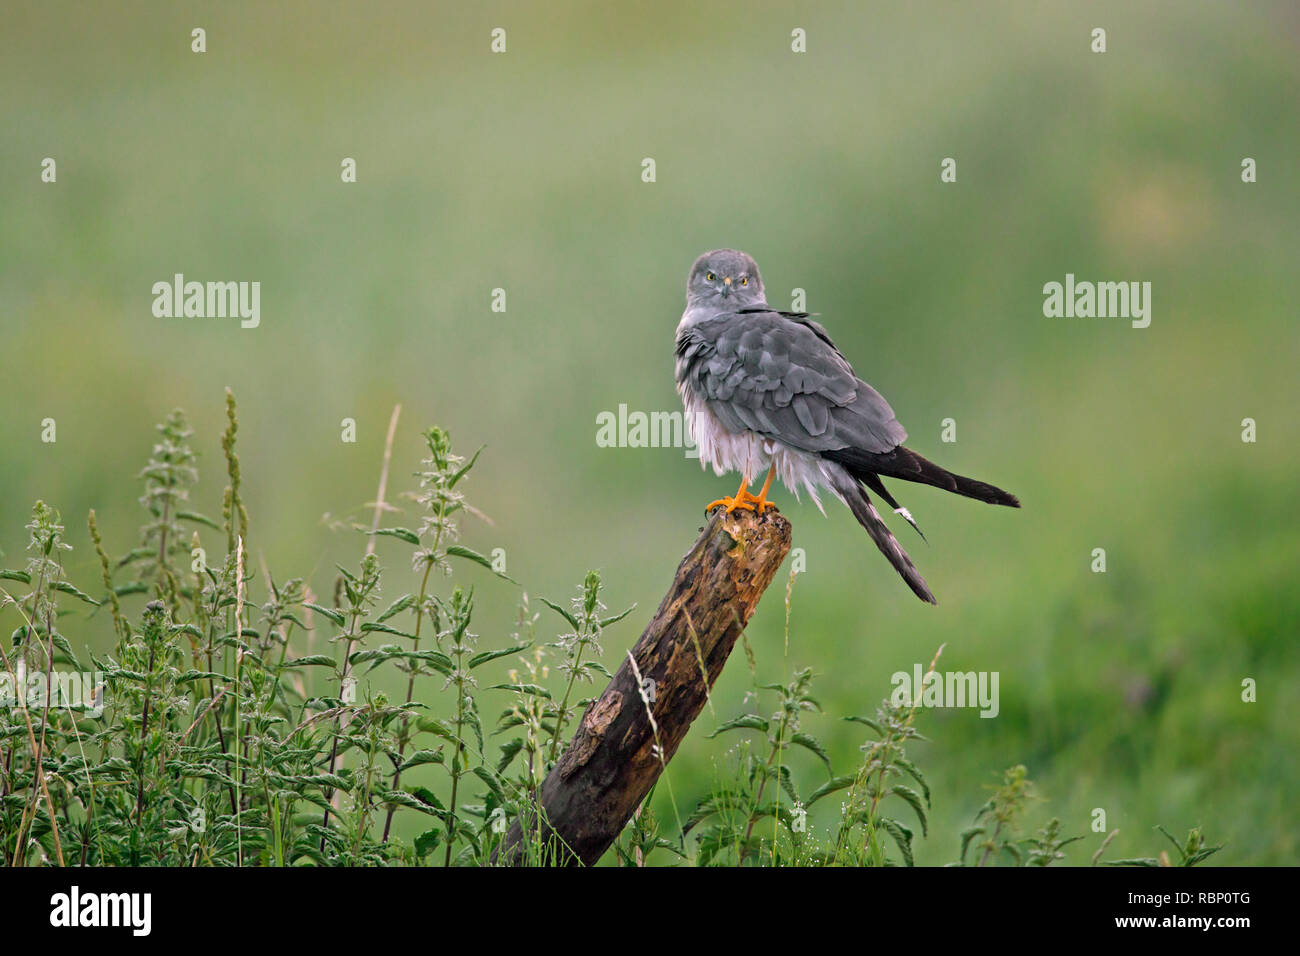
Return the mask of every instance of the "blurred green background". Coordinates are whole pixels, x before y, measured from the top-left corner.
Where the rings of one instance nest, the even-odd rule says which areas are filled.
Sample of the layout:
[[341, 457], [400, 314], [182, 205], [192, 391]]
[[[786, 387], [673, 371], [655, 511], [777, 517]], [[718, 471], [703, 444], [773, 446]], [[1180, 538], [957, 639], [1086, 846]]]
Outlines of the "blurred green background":
[[[699, 252], [726, 244], [754, 254], [777, 307], [799, 286], [859, 373], [887, 395], [921, 453], [1022, 496], [1018, 514], [915, 486], [894, 487], [931, 542], [896, 529], [942, 603], [918, 603], [838, 503], [826, 517], [777, 493], [808, 562], [794, 589], [788, 659], [783, 652], [782, 574], [748, 630], [765, 681], [811, 665], [826, 712], [805, 722], [848, 773], [864, 738], [842, 715], [873, 712], [890, 679], [946, 645], [940, 669], [1000, 672], [1001, 715], [922, 711], [918, 727], [933, 739], [911, 751], [935, 789], [934, 823], [917, 862], [944, 863], [1003, 768], [1023, 761], [1067, 833], [1086, 833], [1097, 806], [1120, 831], [1108, 856], [1152, 855], [1162, 847], [1155, 823], [1228, 842], [1216, 863], [1293, 863], [1297, 849], [1300, 511], [1296, 508], [1297, 196], [1298, 9], [1291, 3], [650, 4], [6, 3], [0, 11], [0, 449], [0, 543], [7, 567], [21, 563], [30, 504], [40, 496], [61, 510], [73, 545], [68, 576], [88, 587], [98, 580], [84, 516], [94, 506], [113, 551], [137, 543], [139, 480], [157, 422], [175, 405], [189, 412], [202, 458], [197, 510], [220, 514], [223, 387], [235, 389], [252, 551], [281, 578], [306, 574], [327, 595], [335, 562], [354, 564], [365, 539], [323, 525], [322, 514], [361, 516], [374, 493], [390, 410], [403, 403], [392, 486], [409, 489], [425, 424], [449, 427], [462, 453], [487, 445], [466, 492], [492, 522], [468, 521], [464, 544], [506, 550], [509, 572], [533, 595], [567, 600], [589, 566], [602, 569], [609, 607], [640, 609], [606, 636], [605, 664], [615, 666], [652, 612], [702, 520], [702, 504], [734, 489], [676, 450], [597, 448], [595, 416], [605, 409], [676, 410], [671, 348], [688, 267]], [[154, 318], [150, 286], [178, 271], [193, 279], [261, 281], [261, 328], [242, 331], [235, 320]], [[728, 743], [704, 735], [744, 709], [750, 678], [739, 653], [669, 771], [683, 816], [713, 779]], [[1154, 320], [1144, 331], [1121, 319], [1045, 319], [1041, 286], [1070, 272], [1082, 279], [1151, 281]], [[507, 641], [519, 589], [474, 570], [483, 647]], [[383, 541], [390, 597], [410, 589], [405, 548]], [[74, 642], [104, 648], [111, 625], [101, 617], [65, 622]], [[806, 792], [825, 775], [811, 755], [795, 771]], [[507, 29], [508, 53], [489, 54], [489, 31]], [[357, 159], [358, 183], [340, 183], [341, 158]], [[40, 161], [57, 159], [58, 184], [40, 183]], [[957, 159], [958, 182], [939, 183], [942, 158]], [[1108, 53], [1089, 52], [1095, 26], [1108, 30]], [[207, 53], [189, 52], [193, 27], [207, 29]], [[1094, 547], [1107, 549], [1108, 573], [1089, 572]], [[357, 419], [358, 442], [340, 442], [342, 418]], [[793, 28], [807, 30], [808, 53], [789, 51]], [[958, 442], [940, 443], [940, 421], [955, 418]], [[1240, 181], [1245, 156], [1258, 161], [1258, 183]], [[44, 417], [57, 419], [57, 443], [40, 442]], [[1241, 442], [1244, 417], [1258, 421], [1258, 443]], [[1084, 863], [1100, 841], [1092, 835], [1069, 858]], [[657, 160], [657, 183], [641, 182], [642, 158]], [[1245, 677], [1258, 681], [1258, 703], [1240, 701]], [[508, 312], [489, 310], [495, 287], [507, 289]], [[823, 831], [836, 807], [811, 819]]]

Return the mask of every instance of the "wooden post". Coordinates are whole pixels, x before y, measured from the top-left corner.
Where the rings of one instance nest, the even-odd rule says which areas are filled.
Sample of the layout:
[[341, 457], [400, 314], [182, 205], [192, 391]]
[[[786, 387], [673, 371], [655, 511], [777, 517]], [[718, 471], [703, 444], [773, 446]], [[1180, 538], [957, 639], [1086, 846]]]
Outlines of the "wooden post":
[[[544, 857], [572, 865], [594, 865], [615, 840], [674, 754], [702, 707], [736, 641], [790, 548], [791, 524], [778, 512], [769, 509], [761, 517], [743, 510], [728, 514], [719, 506], [679, 566], [671, 586], [657, 612], [600, 697], [587, 707], [573, 738], [541, 786], [541, 847]], [[507, 835], [497, 859], [512, 865], [526, 863], [525, 841], [537, 842], [537, 820], [526, 837], [517, 821]], [[648, 708], [640, 689], [653, 699]]]

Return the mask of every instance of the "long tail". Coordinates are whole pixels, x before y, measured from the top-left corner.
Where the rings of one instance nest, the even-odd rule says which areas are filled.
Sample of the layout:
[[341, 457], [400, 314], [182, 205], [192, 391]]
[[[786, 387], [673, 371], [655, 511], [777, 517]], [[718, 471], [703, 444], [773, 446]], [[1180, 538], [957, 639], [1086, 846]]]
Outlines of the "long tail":
[[938, 603], [907, 554], [888, 529], [863, 488], [848, 472], [840, 469], [827, 469], [835, 472], [832, 478], [833, 488], [844, 501], [887, 559], [919, 598], [932, 604]]
[[859, 477], [868, 488], [877, 493], [893, 510], [907, 521], [924, 541], [928, 541], [908, 509], [902, 506], [898, 502], [885, 487], [879, 476], [873, 473], [865, 473]]
[[987, 483], [952, 473], [911, 450], [901, 445], [886, 453], [873, 453], [858, 449], [848, 448], [823, 452], [823, 457], [844, 465], [854, 477], [866, 481], [869, 474], [895, 478], [925, 484], [988, 503], [1018, 508], [1021, 504], [1016, 496]]

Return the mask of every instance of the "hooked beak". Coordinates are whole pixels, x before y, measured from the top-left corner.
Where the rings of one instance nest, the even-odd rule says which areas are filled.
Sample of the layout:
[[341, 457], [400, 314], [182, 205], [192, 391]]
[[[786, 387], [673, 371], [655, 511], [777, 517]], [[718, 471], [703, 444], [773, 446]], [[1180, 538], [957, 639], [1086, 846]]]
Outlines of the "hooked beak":
[[729, 276], [724, 278], [724, 286], [722, 293], [724, 297], [729, 296], [732, 291], [732, 277]]

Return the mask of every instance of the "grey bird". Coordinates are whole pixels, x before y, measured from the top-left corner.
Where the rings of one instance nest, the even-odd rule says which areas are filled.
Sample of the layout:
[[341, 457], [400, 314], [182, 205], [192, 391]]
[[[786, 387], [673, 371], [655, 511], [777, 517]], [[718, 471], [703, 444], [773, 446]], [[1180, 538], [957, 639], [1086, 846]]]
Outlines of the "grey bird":
[[[767, 305], [757, 263], [745, 252], [723, 248], [703, 254], [694, 262], [687, 281], [687, 305], [676, 331], [676, 385], [685, 407], [688, 426], [699, 450], [702, 468], [711, 464], [717, 476], [738, 469], [742, 482], [735, 498], [725, 497], [707, 505], [763, 512], [774, 475], [797, 497], [805, 489], [824, 513], [818, 491], [826, 488], [844, 503], [919, 599], [935, 604], [937, 599], [886, 525], [867, 494], [869, 488], [921, 533], [907, 508], [902, 508], [882, 483], [885, 477], [926, 484], [985, 502], [1019, 508], [1017, 497], [989, 484], [951, 473], [902, 445], [908, 435], [885, 399], [858, 376], [824, 329], [806, 313], [779, 311]], [[759, 496], [750, 495], [748, 487], [766, 467], [767, 475]]]

